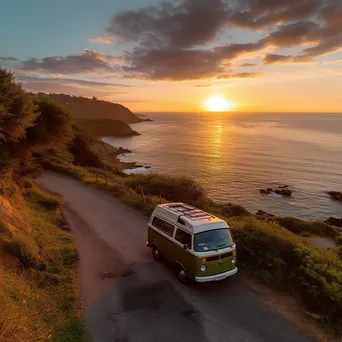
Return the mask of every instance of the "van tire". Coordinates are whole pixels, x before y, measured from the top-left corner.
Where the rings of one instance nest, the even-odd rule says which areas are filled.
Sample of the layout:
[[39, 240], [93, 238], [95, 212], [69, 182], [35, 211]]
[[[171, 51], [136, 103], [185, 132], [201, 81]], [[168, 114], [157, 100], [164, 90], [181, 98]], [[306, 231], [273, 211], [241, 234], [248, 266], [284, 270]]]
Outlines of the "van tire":
[[183, 284], [187, 284], [188, 280], [188, 278], [185, 270], [181, 265], [177, 264], [177, 276], [179, 281]]
[[153, 259], [154, 257], [155, 261], [160, 262], [161, 260], [161, 256], [157, 247], [154, 246], [152, 249]]

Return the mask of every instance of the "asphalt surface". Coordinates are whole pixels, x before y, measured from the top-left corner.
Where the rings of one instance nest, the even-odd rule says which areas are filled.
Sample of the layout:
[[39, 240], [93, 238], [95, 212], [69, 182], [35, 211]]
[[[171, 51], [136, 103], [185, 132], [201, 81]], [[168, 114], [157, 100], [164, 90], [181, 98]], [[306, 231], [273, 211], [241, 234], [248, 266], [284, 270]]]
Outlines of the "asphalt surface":
[[94, 342], [166, 342], [187, 341], [191, 342], [224, 341], [240, 342], [313, 341], [294, 328], [278, 314], [272, 311], [255, 292], [251, 291], [240, 279], [238, 275], [221, 282], [206, 284], [192, 284], [185, 286], [179, 283], [171, 267], [162, 263], [156, 263], [152, 258], [150, 249], [145, 247], [148, 219], [107, 194], [72, 179], [53, 173], [46, 173], [38, 179], [38, 183], [49, 191], [60, 194], [65, 202], [65, 215], [75, 236], [80, 255], [80, 286], [86, 312], [87, 323]]

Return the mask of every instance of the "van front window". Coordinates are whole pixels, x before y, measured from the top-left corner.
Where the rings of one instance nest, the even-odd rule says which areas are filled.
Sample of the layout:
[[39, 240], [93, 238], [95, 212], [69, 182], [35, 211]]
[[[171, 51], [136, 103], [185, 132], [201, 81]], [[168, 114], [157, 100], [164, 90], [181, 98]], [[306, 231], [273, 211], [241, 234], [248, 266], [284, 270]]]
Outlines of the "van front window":
[[199, 233], [195, 235], [194, 240], [194, 250], [197, 252], [204, 252], [218, 250], [226, 248], [232, 246], [234, 243], [231, 235], [229, 229], [219, 229], [215, 230], [212, 230]]

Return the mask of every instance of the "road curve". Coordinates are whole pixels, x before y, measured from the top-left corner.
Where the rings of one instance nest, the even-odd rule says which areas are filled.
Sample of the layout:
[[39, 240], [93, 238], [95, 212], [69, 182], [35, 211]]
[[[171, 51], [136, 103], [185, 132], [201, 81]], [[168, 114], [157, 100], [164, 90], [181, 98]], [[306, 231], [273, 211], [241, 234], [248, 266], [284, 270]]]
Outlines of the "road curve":
[[299, 332], [281, 317], [266, 306], [260, 297], [241, 282], [238, 275], [226, 281], [210, 284], [195, 284], [185, 287], [178, 282], [171, 269], [166, 265], [156, 263], [150, 255], [150, 250], [145, 247], [147, 231], [147, 218], [108, 195], [70, 178], [53, 173], [47, 172], [36, 181], [47, 190], [59, 194], [65, 202], [64, 213], [75, 236], [80, 255], [80, 286], [86, 312], [87, 323], [94, 342], [136, 342], [140, 341], [155, 342], [174, 342], [178, 341], [195, 342], [219, 341], [246, 342], [266, 342], [285, 341], [308, 342], [313, 340]]

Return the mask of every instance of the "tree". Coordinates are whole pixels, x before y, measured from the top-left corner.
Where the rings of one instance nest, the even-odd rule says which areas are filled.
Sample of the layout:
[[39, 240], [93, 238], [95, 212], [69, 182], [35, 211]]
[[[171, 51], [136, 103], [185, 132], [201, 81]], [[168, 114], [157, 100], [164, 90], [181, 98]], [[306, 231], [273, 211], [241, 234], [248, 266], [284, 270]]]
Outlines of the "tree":
[[34, 122], [34, 125], [27, 130], [27, 143], [33, 148], [41, 147], [48, 148], [68, 145], [67, 144], [73, 139], [72, 122], [71, 114], [59, 105], [45, 97], [38, 97], [35, 102], [39, 114]]
[[93, 141], [92, 137], [80, 129], [76, 126], [74, 126], [74, 138], [72, 142], [69, 146], [69, 151], [73, 154], [74, 158], [74, 163], [82, 166], [101, 167], [101, 161], [99, 157], [91, 148]]
[[32, 126], [38, 115], [38, 113], [30, 95], [25, 92], [22, 88], [22, 86], [14, 81], [14, 77], [12, 73], [5, 69], [0, 68], [0, 145], [6, 143], [17, 143], [26, 136], [26, 132], [27, 128]]

